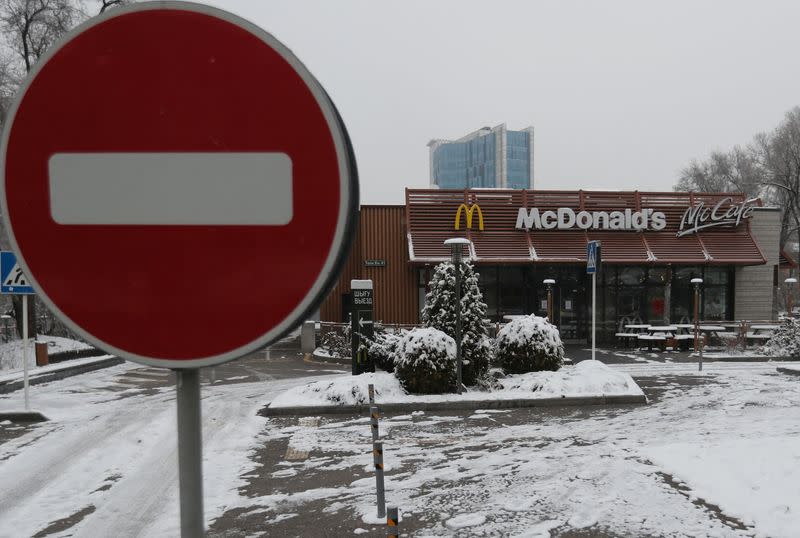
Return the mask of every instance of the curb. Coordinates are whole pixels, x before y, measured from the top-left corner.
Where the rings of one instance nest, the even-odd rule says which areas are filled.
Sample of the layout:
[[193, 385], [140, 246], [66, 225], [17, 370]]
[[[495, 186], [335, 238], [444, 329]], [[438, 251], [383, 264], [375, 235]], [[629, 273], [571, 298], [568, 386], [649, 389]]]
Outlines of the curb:
[[0, 421], [6, 420], [10, 420], [11, 422], [18, 423], [39, 422], [48, 421], [49, 419], [39, 412], [33, 411], [18, 411], [14, 412], [0, 412]]
[[796, 376], [800, 376], [800, 370], [787, 368], [783, 367], [777, 367], [777, 372]]
[[[608, 395], [604, 396], [525, 399], [495, 400], [472, 400], [437, 402], [418, 402], [377, 404], [382, 413], [403, 413], [415, 411], [438, 411], [492, 409], [505, 409], [539, 407], [561, 407], [599, 405], [648, 404], [647, 396], [643, 395]], [[314, 416], [324, 414], [363, 414], [369, 411], [369, 403], [360, 405], [324, 406], [301, 406], [273, 408], [269, 405], [261, 409], [257, 414], [264, 417], [283, 416]]]
[[[124, 359], [116, 357], [112, 357], [98, 361], [69, 367], [37, 375], [35, 374], [29, 377], [29, 384], [30, 386], [51, 382], [101, 369], [118, 365], [124, 363]], [[0, 382], [0, 394], [4, 394], [20, 390], [24, 387], [24, 380], [21, 379], [12, 381]]]

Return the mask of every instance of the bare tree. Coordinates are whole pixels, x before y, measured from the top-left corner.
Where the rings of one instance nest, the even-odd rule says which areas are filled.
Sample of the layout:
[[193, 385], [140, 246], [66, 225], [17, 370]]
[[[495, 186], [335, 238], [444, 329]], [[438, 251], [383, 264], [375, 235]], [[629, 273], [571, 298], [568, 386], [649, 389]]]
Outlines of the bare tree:
[[[0, 127], [4, 126], [10, 104], [23, 78], [28, 75], [35, 64], [56, 41], [77, 24], [87, 18], [92, 6], [99, 4], [97, 14], [101, 14], [110, 8], [128, 3], [131, 0], [0, 0], [0, 30], [3, 38], [0, 42]], [[37, 331], [37, 301], [30, 301], [28, 320], [34, 336]], [[10, 245], [3, 221], [0, 221], [0, 248], [9, 249]], [[42, 322], [49, 326], [59, 326], [53, 315], [46, 308], [39, 308], [44, 314]], [[15, 319], [20, 321], [22, 308], [21, 301], [18, 296], [14, 296], [13, 305]], [[19, 333], [22, 324], [17, 322]], [[3, 310], [9, 307], [3, 306]]]
[[99, 11], [100, 14], [104, 13], [107, 9], [116, 6], [118, 6], [130, 3], [130, 0], [99, 0], [101, 5]]
[[703, 161], [693, 160], [681, 172], [674, 190], [683, 191], [708, 192], [741, 192], [750, 197], [758, 196], [762, 189], [762, 174], [757, 157], [753, 149], [737, 146], [728, 152], [714, 151]]
[[784, 209], [784, 227], [782, 233], [782, 244], [794, 233], [800, 245], [800, 107], [796, 107], [786, 113], [783, 120], [773, 132], [756, 135], [754, 144], [764, 174], [763, 183], [770, 191], [776, 203]]
[[34, 64], [56, 40], [68, 31], [81, 18], [82, 12], [79, 5], [70, 0], [3, 0], [0, 4], [0, 26], [9, 40], [8, 44], [20, 57], [26, 74], [30, 72]]

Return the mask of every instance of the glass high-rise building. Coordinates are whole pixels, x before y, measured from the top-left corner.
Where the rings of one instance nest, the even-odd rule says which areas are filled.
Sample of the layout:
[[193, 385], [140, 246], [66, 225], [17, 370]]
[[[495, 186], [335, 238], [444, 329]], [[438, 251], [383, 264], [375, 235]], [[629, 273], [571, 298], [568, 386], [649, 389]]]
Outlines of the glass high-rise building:
[[456, 140], [433, 139], [428, 144], [430, 151], [430, 184], [443, 189], [484, 188], [508, 188], [533, 189], [533, 172], [534, 156], [533, 152], [534, 130], [530, 127], [517, 131], [508, 130], [504, 123], [493, 128], [487, 127], [482, 128]]

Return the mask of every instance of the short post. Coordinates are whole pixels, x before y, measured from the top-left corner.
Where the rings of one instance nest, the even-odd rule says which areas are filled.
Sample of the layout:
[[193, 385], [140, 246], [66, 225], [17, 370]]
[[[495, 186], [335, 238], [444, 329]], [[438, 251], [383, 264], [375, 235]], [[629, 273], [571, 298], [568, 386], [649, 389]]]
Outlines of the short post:
[[370, 418], [372, 435], [373, 443], [378, 441], [379, 437], [379, 411], [377, 406], [372, 405], [370, 408]]
[[702, 278], [694, 278], [690, 280], [694, 287], [694, 344], [695, 352], [699, 352], [699, 360], [698, 365], [699, 371], [702, 371], [702, 346], [699, 341], [699, 311], [700, 287], [703, 282]]
[[[371, 404], [370, 409], [370, 419], [373, 444], [373, 454], [376, 477], [377, 503], [377, 518], [385, 518], [385, 493], [383, 461], [383, 446], [379, 439], [379, 420], [380, 414], [377, 406]], [[373, 385], [368, 385], [372, 389]]]
[[368, 391], [369, 403], [371, 406], [375, 404], [374, 391], [374, 385], [369, 383], [368, 387]]
[[384, 479], [383, 442], [375, 442], [373, 445], [373, 453], [376, 476], [377, 500], [377, 514], [378, 518], [382, 518], [386, 517]]
[[553, 312], [553, 305], [552, 286], [557, 282], [553, 279], [549, 278], [543, 281], [547, 288], [547, 318], [550, 323], [554, 325]]
[[452, 262], [454, 267], [455, 275], [455, 303], [454, 307], [456, 310], [455, 331], [456, 355], [457, 393], [462, 394], [462, 365], [461, 346], [462, 342], [461, 327], [461, 317], [462, 313], [461, 302], [461, 277], [460, 273], [462, 258], [462, 246], [471, 244], [469, 240], [464, 238], [452, 238], [446, 240], [444, 244], [450, 246]]
[[399, 538], [400, 534], [399, 527], [399, 520], [398, 507], [392, 506], [387, 508], [387, 537]]
[[793, 317], [792, 308], [793, 310], [792, 301], [793, 285], [799, 281], [796, 278], [790, 277], [785, 279], [786, 288], [787, 296], [787, 317], [791, 319]]

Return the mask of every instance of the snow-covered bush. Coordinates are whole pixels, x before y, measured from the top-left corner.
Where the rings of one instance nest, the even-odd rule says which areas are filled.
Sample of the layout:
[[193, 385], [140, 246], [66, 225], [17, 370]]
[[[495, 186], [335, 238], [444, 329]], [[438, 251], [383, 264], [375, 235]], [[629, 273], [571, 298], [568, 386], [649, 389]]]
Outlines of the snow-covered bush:
[[514, 319], [500, 330], [495, 340], [494, 361], [495, 365], [501, 367], [507, 373], [522, 373], [547, 370], [555, 371], [561, 367], [564, 356], [564, 348], [558, 330], [544, 318], [531, 315]]
[[779, 328], [763, 347], [763, 352], [767, 355], [771, 356], [790, 357], [793, 359], [800, 359], [800, 320], [792, 318], [787, 318], [781, 324]]
[[323, 330], [321, 336], [320, 347], [326, 350], [331, 357], [341, 358], [346, 357], [350, 357], [351, 353], [351, 329], [349, 324], [345, 324], [340, 326], [326, 327]]
[[390, 373], [394, 371], [394, 366], [398, 345], [401, 339], [401, 335], [388, 332], [377, 332], [370, 344], [368, 354], [378, 368]]
[[[460, 303], [461, 317], [462, 382], [466, 385], [475, 385], [488, 369], [491, 353], [491, 344], [487, 334], [486, 322], [487, 308], [478, 284], [479, 274], [475, 272], [472, 264], [464, 261], [461, 265], [461, 299]], [[456, 324], [455, 283], [455, 269], [453, 263], [445, 262], [437, 266], [430, 282], [430, 290], [426, 296], [426, 303], [421, 315], [422, 323], [425, 327], [430, 327], [440, 330], [454, 339]]]
[[431, 328], [416, 328], [405, 333], [398, 343], [395, 361], [395, 375], [405, 390], [411, 393], [434, 394], [456, 391], [456, 381], [455, 341], [444, 332]]

